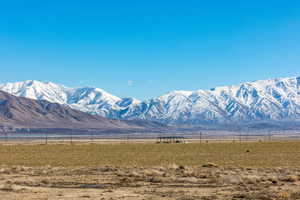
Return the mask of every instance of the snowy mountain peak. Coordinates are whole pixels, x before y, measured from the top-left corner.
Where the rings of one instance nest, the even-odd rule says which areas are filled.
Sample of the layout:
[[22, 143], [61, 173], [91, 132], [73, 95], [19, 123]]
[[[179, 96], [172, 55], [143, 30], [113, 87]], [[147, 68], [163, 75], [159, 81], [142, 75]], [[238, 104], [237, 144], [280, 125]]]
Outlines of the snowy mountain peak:
[[0, 89], [6, 92], [13, 94], [13, 95], [25, 97], [33, 99], [39, 99], [46, 100], [52, 102], [63, 104], [65, 103], [67, 97], [65, 94], [66, 87], [62, 86], [48, 82], [47, 83], [33, 80], [29, 80], [29, 81], [10, 83], [0, 85]]
[[173, 91], [171, 92], [170, 92], [159, 97], [157, 98], [160, 100], [167, 100], [171, 98], [184, 98], [188, 97], [194, 93], [191, 91]]

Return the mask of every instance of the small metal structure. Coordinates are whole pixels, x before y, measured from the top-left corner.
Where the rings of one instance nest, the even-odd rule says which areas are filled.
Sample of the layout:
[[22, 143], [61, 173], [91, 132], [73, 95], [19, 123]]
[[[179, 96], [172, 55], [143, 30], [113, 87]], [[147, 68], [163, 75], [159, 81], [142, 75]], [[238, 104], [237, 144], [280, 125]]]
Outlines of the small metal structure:
[[185, 141], [186, 138], [181, 136], [166, 136], [162, 137], [158, 137], [157, 139], [157, 143], [160, 144], [164, 143], [167, 144], [175, 144], [182, 143], [186, 143], [186, 139]]

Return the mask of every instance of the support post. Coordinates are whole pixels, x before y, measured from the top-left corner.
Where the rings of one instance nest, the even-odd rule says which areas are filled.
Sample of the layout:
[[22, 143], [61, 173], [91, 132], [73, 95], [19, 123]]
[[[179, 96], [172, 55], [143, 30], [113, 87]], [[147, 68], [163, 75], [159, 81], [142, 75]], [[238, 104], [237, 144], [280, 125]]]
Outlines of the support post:
[[201, 141], [199, 141], [201, 145], [202, 141], [202, 132], [200, 132], [199, 135], [199, 140]]
[[49, 133], [45, 132], [45, 143], [47, 146], [48, 142], [48, 134]]
[[73, 145], [73, 129], [71, 129], [70, 141], [70, 145]]

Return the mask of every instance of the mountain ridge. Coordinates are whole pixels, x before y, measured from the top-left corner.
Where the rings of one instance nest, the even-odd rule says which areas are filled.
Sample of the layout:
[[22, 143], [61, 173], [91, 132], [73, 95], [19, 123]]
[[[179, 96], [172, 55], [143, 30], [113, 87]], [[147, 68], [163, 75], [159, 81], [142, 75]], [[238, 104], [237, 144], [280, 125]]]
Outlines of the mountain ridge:
[[140, 101], [133, 98], [121, 98], [110, 94], [102, 89], [90, 87], [74, 88], [70, 88], [49, 82], [45, 83], [36, 81], [29, 81], [13, 83], [9, 83], [0, 85], [0, 89], [14, 95], [27, 97], [40, 100], [49, 100], [58, 103], [69, 105], [71, 108], [113, 119], [140, 119], [167, 123], [170, 124], [190, 124], [194, 125], [203, 124], [223, 124], [241, 122], [266, 121], [298, 121], [300, 118], [300, 77], [288, 77], [247, 82], [235, 85], [218, 87], [207, 90], [185, 91], [173, 91], [158, 97], [144, 101]]
[[160, 124], [140, 120], [119, 120], [109, 119], [99, 116], [90, 114], [77, 110], [72, 109], [68, 106], [56, 103], [52, 103], [45, 100], [35, 100], [23, 97], [18, 97], [0, 90], [0, 129], [5, 128], [16, 130], [25, 129], [46, 131], [53, 130], [81, 130], [82, 132], [86, 131], [109, 132], [143, 132], [149, 129], [156, 131], [167, 127]]

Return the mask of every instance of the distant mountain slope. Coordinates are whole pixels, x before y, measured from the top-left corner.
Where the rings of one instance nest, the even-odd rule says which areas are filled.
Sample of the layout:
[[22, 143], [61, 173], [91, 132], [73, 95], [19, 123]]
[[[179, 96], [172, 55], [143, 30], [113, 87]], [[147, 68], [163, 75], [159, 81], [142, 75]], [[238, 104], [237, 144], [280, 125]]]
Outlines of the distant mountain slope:
[[34, 100], [26, 98], [14, 96], [0, 90], [0, 125], [5, 127], [20, 128], [41, 128], [56, 129], [60, 128], [71, 129], [82, 129], [113, 130], [119, 131], [130, 130], [145, 130], [149, 128], [155, 129], [156, 125], [159, 128], [159, 124], [150, 123], [139, 121], [128, 121], [112, 120], [101, 117], [102, 116], [93, 115], [72, 109], [67, 106], [42, 100]]
[[28, 81], [16, 83], [11, 83], [0, 85], [0, 89], [15, 95], [27, 97], [35, 99], [46, 100], [63, 104], [69, 105], [73, 108], [93, 114], [97, 114], [107, 118], [126, 119], [142, 119], [175, 124], [190, 124], [194, 125], [203, 124], [223, 124], [241, 122], [270, 121], [296, 121], [300, 120], [300, 77], [294, 77], [292, 78], [282, 78], [243, 83], [238, 85], [219, 87], [209, 90], [187, 91], [174, 91], [156, 98], [141, 102], [132, 98], [126, 98], [122, 99], [97, 88], [84, 88], [72, 89], [57, 85], [53, 83], [46, 83], [35, 81]]

